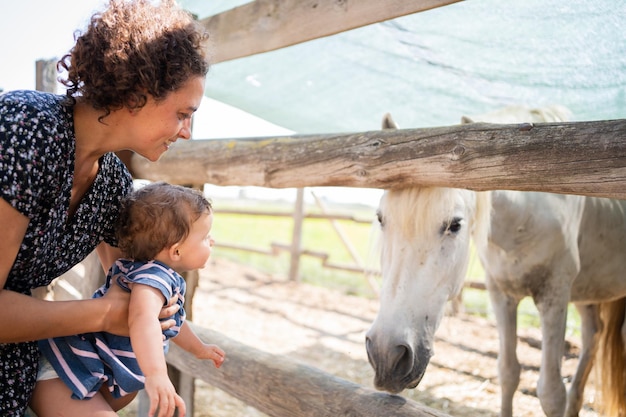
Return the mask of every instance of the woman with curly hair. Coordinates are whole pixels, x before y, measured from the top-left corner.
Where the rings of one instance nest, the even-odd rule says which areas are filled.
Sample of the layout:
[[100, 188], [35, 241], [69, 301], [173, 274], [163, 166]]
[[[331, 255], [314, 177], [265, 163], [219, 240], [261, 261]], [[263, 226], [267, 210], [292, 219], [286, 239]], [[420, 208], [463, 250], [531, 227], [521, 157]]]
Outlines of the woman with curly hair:
[[[0, 316], [0, 416], [23, 416], [36, 380], [38, 357], [37, 340], [82, 333], [103, 331], [128, 336], [128, 293], [114, 287], [102, 298], [63, 302], [42, 301], [30, 296], [32, 288], [44, 286], [82, 260], [95, 249], [106, 272], [120, 255], [114, 232], [114, 224], [118, 217], [120, 200], [132, 190], [132, 177], [114, 152], [131, 150], [154, 162], [177, 140], [190, 138], [191, 117], [201, 102], [208, 65], [205, 53], [207, 34], [195, 20], [172, 1], [111, 0], [103, 11], [93, 15], [85, 31], [77, 36], [74, 48], [58, 62], [58, 68], [67, 71], [65, 96], [33, 91], [13, 91], [0, 95], [0, 225], [4, 237], [0, 240], [0, 304], [7, 307]], [[171, 317], [179, 307], [175, 304], [163, 309], [160, 318]], [[173, 321], [166, 321], [163, 327], [173, 326]]]

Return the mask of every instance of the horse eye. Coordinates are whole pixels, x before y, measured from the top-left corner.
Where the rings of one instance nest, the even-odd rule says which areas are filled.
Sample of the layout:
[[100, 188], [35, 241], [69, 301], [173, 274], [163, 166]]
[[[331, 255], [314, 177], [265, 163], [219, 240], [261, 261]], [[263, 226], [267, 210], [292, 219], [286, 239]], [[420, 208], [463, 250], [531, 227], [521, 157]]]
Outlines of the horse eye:
[[381, 227], [381, 229], [384, 225], [383, 217], [381, 212], [379, 211], [376, 212], [377, 219]]
[[461, 227], [461, 219], [459, 218], [454, 218], [452, 222], [449, 227], [449, 230], [454, 233], [458, 233], [460, 231]]
[[448, 224], [444, 223], [441, 230], [441, 234], [456, 234], [461, 230], [462, 224], [462, 219], [457, 217], [454, 217]]

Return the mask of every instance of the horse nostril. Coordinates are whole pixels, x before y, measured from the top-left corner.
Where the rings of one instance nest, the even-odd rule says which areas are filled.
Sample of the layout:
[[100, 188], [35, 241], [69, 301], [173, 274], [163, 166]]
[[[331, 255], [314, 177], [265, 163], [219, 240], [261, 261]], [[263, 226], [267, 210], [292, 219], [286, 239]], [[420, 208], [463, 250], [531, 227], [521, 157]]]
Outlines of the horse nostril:
[[396, 353], [395, 357], [396, 359], [394, 368], [393, 373], [397, 375], [404, 377], [408, 375], [412, 372], [414, 363], [414, 356], [412, 350], [409, 346], [405, 345], [399, 345], [395, 347]]
[[375, 362], [374, 357], [373, 359], [372, 341], [370, 337], [366, 335], [365, 341], [367, 357], [370, 364], [374, 369], [376, 369]]

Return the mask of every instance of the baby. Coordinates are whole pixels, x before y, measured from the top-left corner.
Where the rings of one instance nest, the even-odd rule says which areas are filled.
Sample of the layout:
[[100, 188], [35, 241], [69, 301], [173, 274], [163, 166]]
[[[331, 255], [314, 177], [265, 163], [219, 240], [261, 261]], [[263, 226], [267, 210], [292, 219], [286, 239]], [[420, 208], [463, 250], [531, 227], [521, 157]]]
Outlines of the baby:
[[[165, 358], [169, 339], [198, 358], [212, 360], [218, 369], [225, 360], [225, 353], [215, 345], [203, 343], [185, 322], [184, 302], [185, 284], [180, 272], [203, 268], [210, 256], [214, 241], [210, 235], [213, 219], [211, 203], [199, 192], [189, 188], [160, 182], [147, 185], [130, 194], [122, 203], [117, 230], [118, 245], [125, 257], [117, 260], [108, 272], [105, 285], [97, 290], [93, 297], [100, 297], [114, 284], [130, 292], [129, 317], [130, 338], [102, 332], [43, 340], [38, 343], [44, 359], [30, 406], [39, 417], [54, 416], [61, 410], [68, 415], [90, 415], [103, 407], [116, 411], [128, 404], [140, 389], [145, 388], [150, 400], [149, 416], [172, 416], [177, 407], [180, 416], [185, 414], [185, 405], [169, 379]], [[173, 318], [177, 324], [163, 332], [158, 318], [159, 312], [174, 297], [180, 308]]]

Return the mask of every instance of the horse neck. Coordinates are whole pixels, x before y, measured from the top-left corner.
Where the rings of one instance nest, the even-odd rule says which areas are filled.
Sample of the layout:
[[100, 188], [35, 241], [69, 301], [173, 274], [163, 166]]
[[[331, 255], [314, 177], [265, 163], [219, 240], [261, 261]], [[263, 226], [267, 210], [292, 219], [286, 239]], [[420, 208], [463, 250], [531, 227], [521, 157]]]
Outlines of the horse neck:
[[491, 227], [492, 203], [492, 192], [475, 192], [475, 206], [473, 216], [473, 221], [471, 233], [475, 245], [479, 251], [486, 249]]

